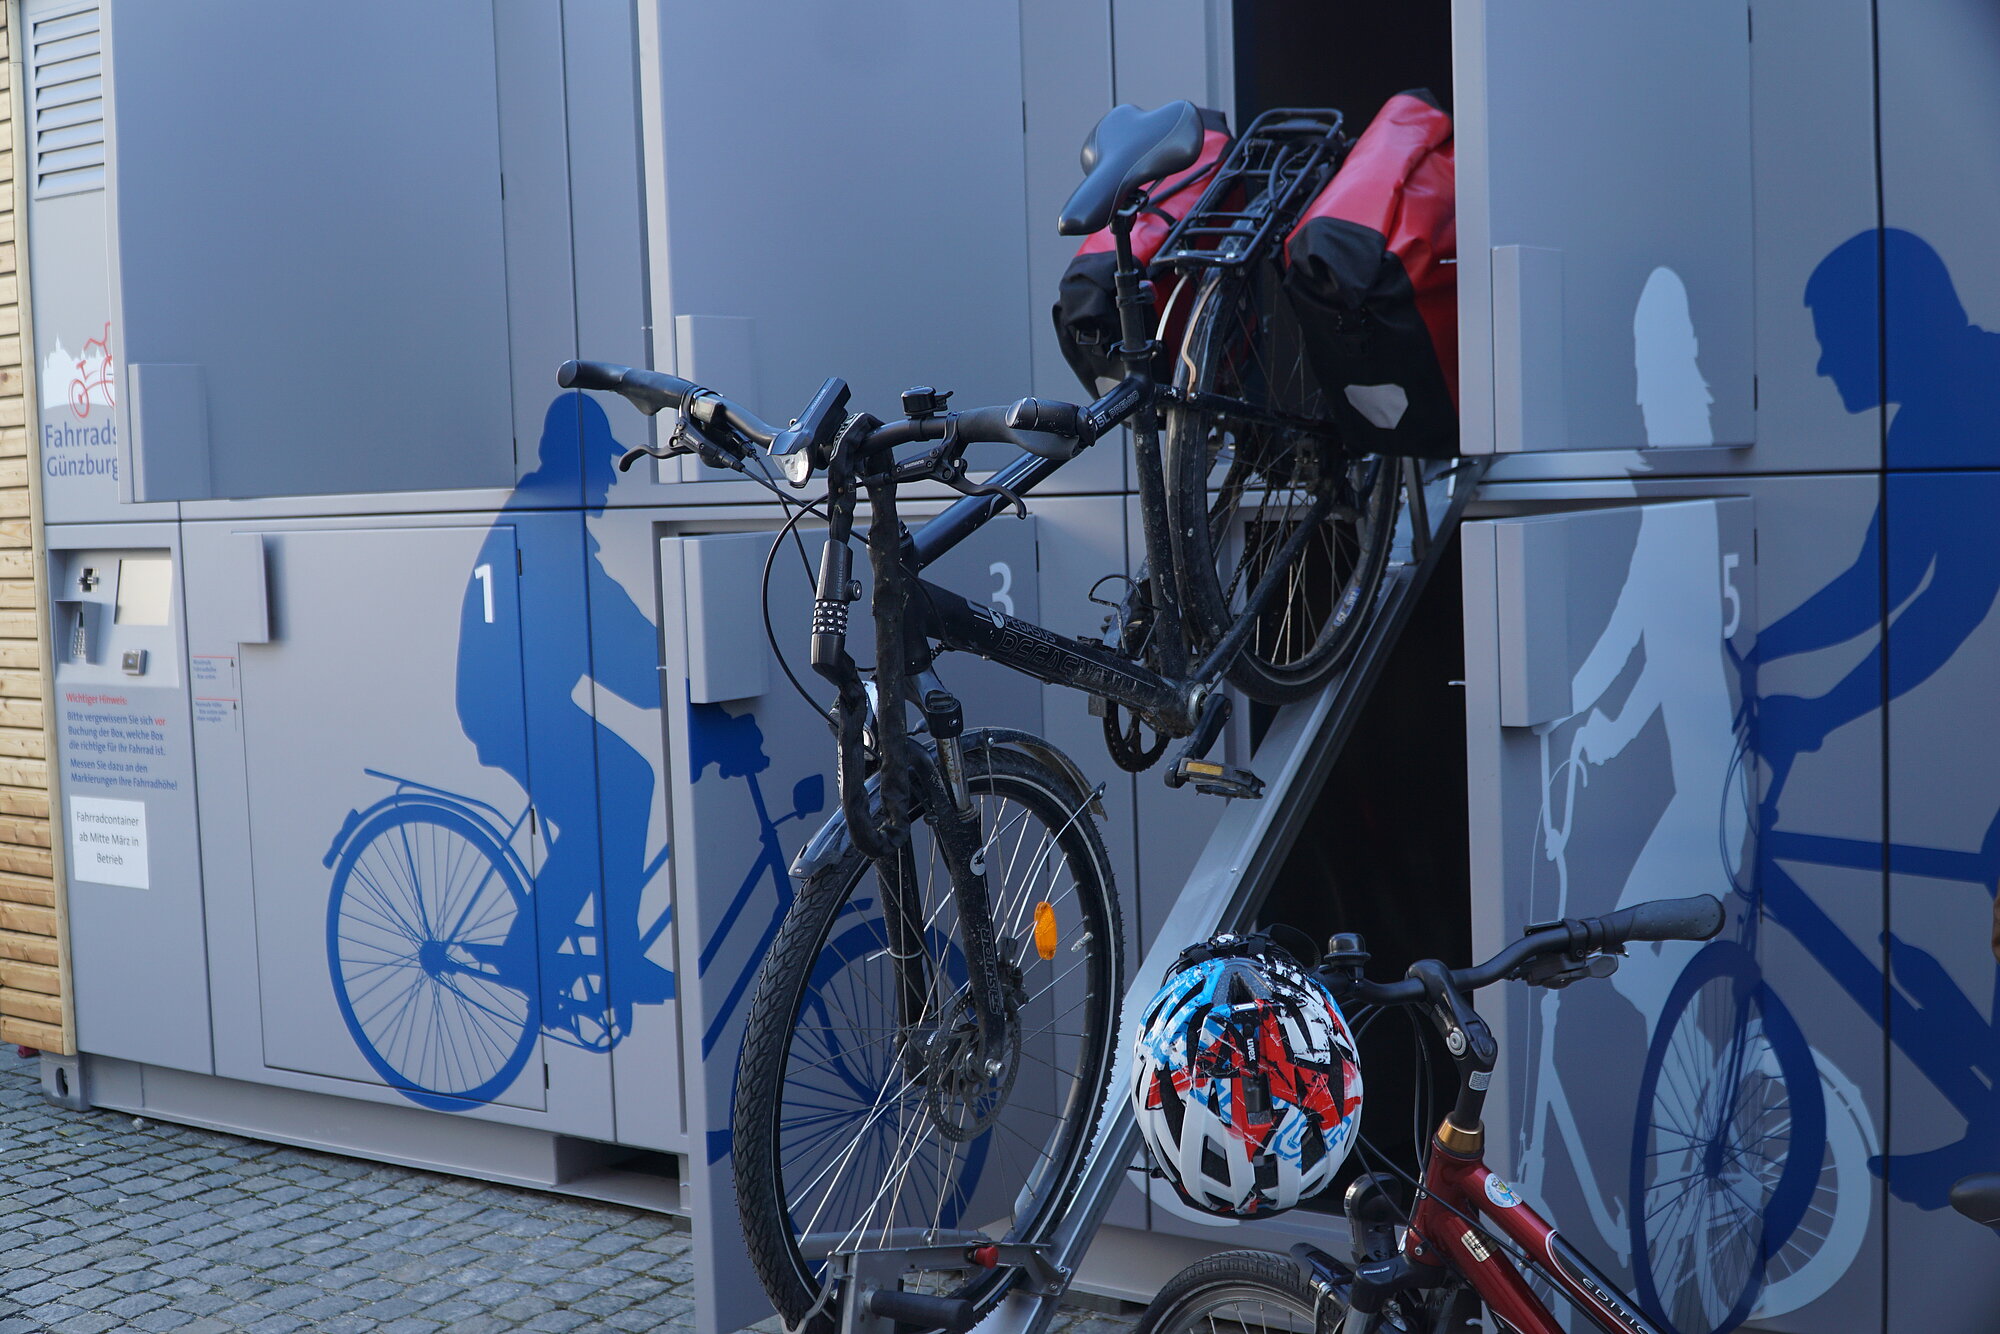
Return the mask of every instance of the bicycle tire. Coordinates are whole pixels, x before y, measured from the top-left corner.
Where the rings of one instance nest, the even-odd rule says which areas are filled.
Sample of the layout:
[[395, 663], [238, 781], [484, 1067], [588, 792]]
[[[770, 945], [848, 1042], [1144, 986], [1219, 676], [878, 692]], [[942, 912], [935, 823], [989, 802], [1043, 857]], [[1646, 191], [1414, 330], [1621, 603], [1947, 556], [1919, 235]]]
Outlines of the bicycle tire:
[[1663, 1005], [1642, 1072], [1632, 1157], [1630, 1207], [1635, 1294], [1645, 1308], [1677, 1334], [1723, 1334], [1747, 1320], [1762, 1291], [1770, 1258], [1781, 1252], [1802, 1220], [1818, 1184], [1827, 1141], [1819, 1070], [1797, 1024], [1764, 980], [1753, 956], [1734, 941], [1706, 945], [1686, 966]]
[[[1234, 269], [1210, 269], [1196, 298], [1174, 375], [1181, 402], [1165, 411], [1165, 474], [1174, 566], [1187, 631], [1197, 651], [1220, 641], [1306, 508], [1324, 497], [1333, 507], [1287, 572], [1282, 590], [1225, 672], [1229, 681], [1260, 703], [1279, 704], [1302, 698], [1324, 683], [1352, 654], [1370, 620], [1393, 540], [1403, 472], [1395, 459], [1350, 453], [1342, 446], [1306, 360], [1296, 322], [1279, 289], [1275, 260]], [[1298, 421], [1325, 422], [1325, 431], [1273, 426], [1202, 406], [1201, 394], [1263, 406]]]
[[1295, 1262], [1284, 1256], [1253, 1250], [1232, 1250], [1209, 1256], [1183, 1269], [1164, 1285], [1140, 1317], [1133, 1334], [1216, 1334], [1220, 1329], [1242, 1334], [1312, 1334], [1320, 1330], [1337, 1331], [1344, 1317], [1347, 1305], [1332, 1298], [1320, 1299]]
[[[746, 1247], [774, 1308], [798, 1334], [833, 1334], [840, 1311], [822, 1283], [827, 1243], [884, 1244], [889, 1229], [978, 1230], [998, 1241], [1044, 1240], [1068, 1210], [1110, 1079], [1124, 982], [1119, 909], [1102, 840], [1085, 807], [1091, 799], [1052, 765], [1011, 749], [967, 747], [968, 781], [982, 815], [995, 926], [1013, 963], [1010, 1070], [962, 1096], [925, 1064], [931, 1057], [898, 1026], [896, 977], [876, 867], [853, 848], [804, 882], [760, 970], [746, 1021], [732, 1125], [734, 1176]], [[910, 844], [935, 1014], [963, 1013], [966, 972], [951, 888], [923, 819], [925, 783], [918, 783]], [[905, 1276], [907, 1289], [970, 1300], [982, 1314], [1008, 1293], [1021, 1271], [1001, 1266], [967, 1279], [956, 1269]], [[1058, 935], [1044, 942], [1033, 928], [1042, 901], [1050, 904]]]
[[387, 1084], [419, 1105], [451, 1111], [494, 1100], [511, 1085], [524, 1069], [541, 1028], [530, 894], [505, 847], [480, 820], [444, 805], [414, 802], [388, 806], [361, 823], [337, 857], [328, 905], [327, 944], [331, 981], [340, 1013], [363, 1057]]

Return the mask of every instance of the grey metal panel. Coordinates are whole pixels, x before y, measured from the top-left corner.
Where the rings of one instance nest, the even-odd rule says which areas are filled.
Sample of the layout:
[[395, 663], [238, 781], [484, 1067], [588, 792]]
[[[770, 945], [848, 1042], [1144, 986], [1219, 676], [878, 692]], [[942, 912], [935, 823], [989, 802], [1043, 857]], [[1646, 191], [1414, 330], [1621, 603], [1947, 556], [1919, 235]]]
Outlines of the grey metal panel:
[[[567, 17], [561, 6], [529, 0], [486, 0], [464, 23], [491, 22], [494, 66], [491, 76], [497, 107], [498, 169], [501, 174], [506, 357], [481, 373], [510, 375], [512, 464], [516, 476], [532, 471], [536, 463], [535, 438], [554, 390], [554, 367], [577, 354], [577, 300], [573, 282], [578, 244], [573, 232], [571, 144], [566, 82], [583, 53], [573, 59], [566, 46]], [[582, 78], [616, 87], [619, 75], [629, 72], [629, 53], [600, 53], [594, 67], [576, 69]], [[490, 478], [484, 452], [477, 459], [449, 460], [448, 486], [463, 487]], [[480, 206], [493, 196], [476, 176], [461, 183], [452, 201], [461, 211]], [[455, 405], [473, 388], [448, 387], [443, 394], [419, 372], [415, 385]], [[473, 65], [463, 93], [425, 95], [478, 97], [488, 86]], [[497, 430], [496, 405], [478, 410], [480, 429]], [[375, 490], [414, 485], [397, 478], [371, 484]], [[480, 290], [481, 310], [493, 301], [494, 292]], [[484, 451], [498, 446], [482, 436], [473, 438]], [[377, 81], [395, 74], [370, 72], [371, 92]], [[462, 19], [455, 14], [446, 20], [455, 35]], [[636, 286], [640, 275], [635, 268], [626, 277]], [[490, 284], [489, 269], [473, 280]], [[608, 197], [599, 206], [616, 207]]]
[[267, 643], [270, 637], [270, 610], [265, 539], [260, 533], [230, 533], [223, 545], [224, 559], [218, 601], [224, 624], [221, 628], [223, 639], [236, 644]]
[[[1755, 193], [1756, 394], [1757, 444], [1754, 450], [1697, 449], [1610, 453], [1587, 447], [1557, 456], [1518, 455], [1496, 463], [1495, 480], [1827, 470], [1874, 466], [1880, 461], [1882, 420], [1875, 409], [1848, 410], [1825, 365], [1814, 312], [1804, 299], [1813, 274], [1842, 243], [1876, 223], [1873, 105], [1874, 7], [1863, 0], [1758, 0], [1751, 48]], [[1825, 304], [1832, 333], [1872, 330], [1877, 319], [1871, 292], [1854, 302]], [[1935, 191], [1918, 194], [1913, 226], [1924, 232], [1941, 213]], [[1983, 250], [1958, 244], [1946, 256], [1954, 266], [1977, 262]], [[1927, 83], [1937, 47], [1912, 52]], [[1459, 160], [1461, 178], [1470, 180], [1477, 165], [1463, 148]], [[1962, 170], [1948, 161], [1953, 198], [1962, 189]], [[1472, 404], [1471, 378], [1479, 368], [1467, 360], [1467, 401]], [[1913, 136], [1931, 134], [1929, 122], [1916, 121]], [[1885, 106], [1885, 122], [1897, 123], [1897, 113]], [[1937, 162], [1937, 155], [1924, 152], [1916, 160]]]
[[1110, 0], [1021, 0], [1022, 73], [1025, 127], [1027, 274], [1034, 393], [1045, 397], [1074, 398], [1083, 388], [1060, 355], [1049, 313], [1061, 275], [1076, 250], [1076, 239], [1058, 236], [1054, 224], [1061, 206], [1082, 178], [1077, 155], [1095, 120], [1113, 105]]
[[[67, 912], [79, 1050], [207, 1073], [213, 1068], [189, 710], [185, 692], [178, 541], [171, 524], [52, 528], [49, 532], [50, 589], [55, 606], [52, 648], [63, 806], [52, 832], [70, 849]], [[165, 604], [138, 609], [122, 583], [135, 577], [129, 561], [171, 561]], [[71, 611], [92, 606], [85, 655], [73, 652]], [[142, 674], [124, 671], [126, 652], [144, 653]]]
[[1182, 97], [1213, 109], [1234, 110], [1230, 31], [1230, 5], [1224, 0], [1112, 0], [1115, 73], [1115, 101], [1151, 108]]
[[[573, 240], [576, 354], [631, 365], [651, 365], [651, 317], [648, 310], [635, 16], [632, 7], [571, 0], [563, 14], [563, 50], [566, 66], [570, 230]], [[617, 438], [637, 443], [648, 438], [650, 420], [621, 399], [600, 397]], [[525, 366], [520, 381], [543, 391], [553, 388], [548, 367]]]
[[[1466, 449], [1476, 452], [1539, 445], [1496, 432], [1490, 402], [1504, 392], [1497, 357], [1508, 336], [1485, 257], [1492, 247], [1540, 246], [1562, 252], [1562, 378], [1568, 402], [1566, 448], [1750, 443], [1754, 437], [1749, 28], [1744, 0], [1705, 0], [1672, 6], [1610, 7], [1555, 0], [1502, 4], [1457, 0], [1454, 11], [1461, 304]], [[1529, 402], [1545, 393], [1529, 378], [1518, 389]], [[1663, 267], [1684, 283], [1684, 300], [1667, 279], [1655, 279]], [[1641, 398], [1658, 414], [1649, 428]]]
[[772, 540], [762, 533], [685, 539], [682, 545], [686, 602], [688, 698], [697, 705], [751, 699], [764, 695], [772, 680], [760, 601], [748, 595], [753, 577], [761, 569]]
[[[212, 495], [241, 496], [496, 484], [512, 480], [506, 252], [503, 238], [493, 10], [474, 0], [412, 8], [376, 0], [336, 10], [205, 0], [191, 8], [120, 4], [107, 12], [106, 47], [110, 132], [110, 198], [120, 360], [201, 365], [208, 380]], [[394, 204], [356, 211], [371, 198]]]
[[1496, 525], [1492, 528], [1497, 642], [1494, 655], [1499, 685], [1499, 718], [1502, 726], [1534, 726], [1572, 714], [1571, 678], [1576, 668], [1570, 634], [1570, 602], [1567, 584], [1572, 530], [1582, 521], [1553, 518], [1542, 521]]
[[133, 427], [121, 444], [120, 499], [129, 501], [206, 494], [210, 488], [209, 434], [206, 390], [202, 366], [153, 363], [126, 366], [127, 405]]
[[[650, 0], [641, 6], [642, 70], [649, 102], [646, 154], [656, 365], [676, 365], [664, 338], [671, 314], [730, 316], [754, 320], [760, 412], [783, 421], [831, 374], [850, 381], [859, 408], [893, 412], [900, 389], [922, 381], [956, 389], [960, 403], [1005, 402], [1029, 383], [1027, 314], [1020, 14], [1015, 0], [985, 0], [912, 19], [899, 4], [848, 5], [836, 12], [798, 0], [776, 0], [750, 9], [676, 0]], [[978, 54], [951, 62], [948, 77], [898, 77], [888, 71], [934, 70], [941, 51]], [[758, 69], [758, 96], [743, 96], [744, 62]], [[736, 53], [731, 61], [692, 57], [716, 50]]]

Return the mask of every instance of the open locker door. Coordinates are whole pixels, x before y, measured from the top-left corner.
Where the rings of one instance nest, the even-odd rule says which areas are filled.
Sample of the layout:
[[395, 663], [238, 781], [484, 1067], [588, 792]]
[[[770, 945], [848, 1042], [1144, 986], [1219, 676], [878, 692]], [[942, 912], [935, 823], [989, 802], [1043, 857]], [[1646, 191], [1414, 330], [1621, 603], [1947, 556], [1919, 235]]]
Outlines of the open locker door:
[[1713, 941], [1634, 944], [1614, 977], [1558, 991], [1509, 986], [1484, 999], [1504, 1046], [1488, 1121], [1531, 1196], [1543, 1198], [1574, 1241], [1676, 1329], [1729, 1329], [1751, 1315], [1783, 1274], [1812, 1263], [1811, 1229], [1800, 1226], [1819, 1186], [1826, 1115], [1811, 1050], [1760, 974], [1751, 866], [1756, 767], [1743, 701], [1756, 620], [1753, 502], [1730, 497], [1498, 519], [1464, 526], [1467, 714], [1475, 957], [1484, 957], [1531, 924], [1604, 913], [1645, 900], [1712, 893], [1728, 907], [1727, 926]]
[[1463, 447], [1467, 453], [1749, 444], [1754, 440], [1750, 18], [1746, 0], [1690, 0], [1674, 5], [1598, 5], [1576, 0], [1457, 0], [1453, 5], [1460, 287]]

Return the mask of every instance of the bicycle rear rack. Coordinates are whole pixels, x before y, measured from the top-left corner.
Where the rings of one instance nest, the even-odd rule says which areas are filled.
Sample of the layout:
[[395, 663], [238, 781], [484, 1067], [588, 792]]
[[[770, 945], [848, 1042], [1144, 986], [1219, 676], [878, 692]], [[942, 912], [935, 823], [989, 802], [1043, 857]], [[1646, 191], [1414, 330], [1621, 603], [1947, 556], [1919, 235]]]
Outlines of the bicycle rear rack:
[[1281, 108], [1260, 114], [1231, 149], [1195, 206], [1175, 224], [1163, 243], [1156, 263], [1191, 266], [1239, 266], [1261, 255], [1271, 234], [1289, 226], [1337, 167], [1349, 143], [1341, 132], [1343, 118], [1338, 110]]

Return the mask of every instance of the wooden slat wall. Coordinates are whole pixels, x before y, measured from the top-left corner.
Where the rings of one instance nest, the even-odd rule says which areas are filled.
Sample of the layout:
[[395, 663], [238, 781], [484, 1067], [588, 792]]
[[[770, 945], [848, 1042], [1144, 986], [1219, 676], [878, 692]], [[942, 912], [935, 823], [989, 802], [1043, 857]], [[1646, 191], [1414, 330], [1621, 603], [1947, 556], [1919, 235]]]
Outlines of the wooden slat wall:
[[0, 1041], [66, 1054], [74, 1050], [60, 879], [52, 845], [48, 656], [40, 630], [46, 624], [38, 475], [28, 424], [31, 358], [24, 360], [25, 306], [16, 221], [25, 217], [25, 185], [16, 178], [15, 162], [26, 155], [20, 141], [23, 68], [12, 38], [20, 0], [0, 7]]

